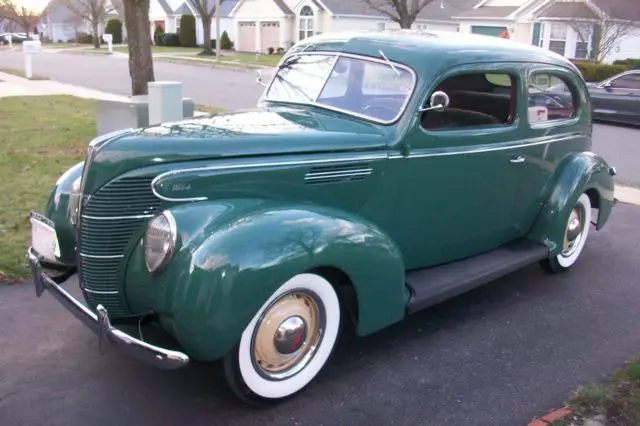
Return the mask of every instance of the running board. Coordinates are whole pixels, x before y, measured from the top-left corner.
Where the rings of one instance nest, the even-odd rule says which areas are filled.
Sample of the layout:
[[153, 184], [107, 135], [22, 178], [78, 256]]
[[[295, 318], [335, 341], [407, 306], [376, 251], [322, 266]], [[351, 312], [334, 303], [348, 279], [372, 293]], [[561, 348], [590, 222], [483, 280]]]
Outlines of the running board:
[[413, 295], [407, 304], [408, 314], [411, 314], [504, 276], [525, 266], [547, 258], [549, 251], [547, 247], [541, 243], [529, 240], [519, 240], [519, 241], [502, 246], [492, 251], [454, 262], [418, 270], [409, 271], [406, 275], [406, 282]]

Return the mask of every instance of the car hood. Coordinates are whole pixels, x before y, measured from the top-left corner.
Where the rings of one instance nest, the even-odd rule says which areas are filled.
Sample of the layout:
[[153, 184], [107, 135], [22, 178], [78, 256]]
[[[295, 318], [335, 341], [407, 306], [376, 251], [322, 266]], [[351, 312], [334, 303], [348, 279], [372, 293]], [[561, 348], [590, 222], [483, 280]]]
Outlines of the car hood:
[[99, 150], [91, 163], [92, 181], [87, 190], [95, 189], [112, 177], [140, 167], [187, 161], [210, 160], [249, 156], [281, 155], [378, 149], [384, 148], [390, 128], [338, 113], [315, 107], [268, 106], [258, 108], [205, 116], [123, 132], [96, 145]]

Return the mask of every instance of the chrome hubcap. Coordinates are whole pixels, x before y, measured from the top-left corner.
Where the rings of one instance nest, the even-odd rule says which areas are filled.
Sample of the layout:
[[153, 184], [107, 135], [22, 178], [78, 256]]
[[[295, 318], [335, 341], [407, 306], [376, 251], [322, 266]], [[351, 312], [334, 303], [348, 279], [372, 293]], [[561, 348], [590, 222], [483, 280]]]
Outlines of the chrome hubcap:
[[564, 241], [563, 245], [562, 256], [568, 257], [573, 254], [579, 245], [583, 233], [585, 212], [581, 206], [578, 206], [573, 209], [570, 214], [565, 231]]
[[252, 339], [252, 361], [258, 372], [267, 379], [280, 380], [290, 377], [303, 369], [312, 358], [321, 340], [324, 326], [324, 310], [320, 301], [307, 292], [301, 291], [295, 291], [279, 297], [267, 309], [258, 323]]

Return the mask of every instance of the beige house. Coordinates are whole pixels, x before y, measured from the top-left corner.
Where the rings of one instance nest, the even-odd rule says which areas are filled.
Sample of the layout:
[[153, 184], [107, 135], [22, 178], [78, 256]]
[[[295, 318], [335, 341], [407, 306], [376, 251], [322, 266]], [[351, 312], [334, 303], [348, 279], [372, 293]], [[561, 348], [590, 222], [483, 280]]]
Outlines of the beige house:
[[[398, 24], [394, 23], [385, 15], [369, 7], [361, 0], [239, 0], [229, 16], [236, 22], [236, 35], [235, 46], [237, 50], [251, 52], [266, 52], [270, 46], [276, 49], [280, 47], [287, 49], [296, 42], [313, 35], [327, 32], [363, 30], [381, 30], [389, 28], [399, 28]], [[436, 0], [422, 10], [415, 23], [415, 28], [448, 31], [458, 31], [458, 24], [450, 17], [471, 6], [479, 0]]]

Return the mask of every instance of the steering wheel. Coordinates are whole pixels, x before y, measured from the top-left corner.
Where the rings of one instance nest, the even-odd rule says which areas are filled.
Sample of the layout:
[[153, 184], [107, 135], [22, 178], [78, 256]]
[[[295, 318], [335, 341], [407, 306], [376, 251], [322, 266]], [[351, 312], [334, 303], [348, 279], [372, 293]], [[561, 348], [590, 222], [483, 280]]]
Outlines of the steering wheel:
[[362, 111], [366, 115], [389, 120], [393, 118], [398, 114], [399, 108], [394, 108], [387, 105], [389, 103], [394, 101], [389, 100], [385, 100], [385, 104], [383, 101], [378, 100], [370, 103], [365, 106]]

